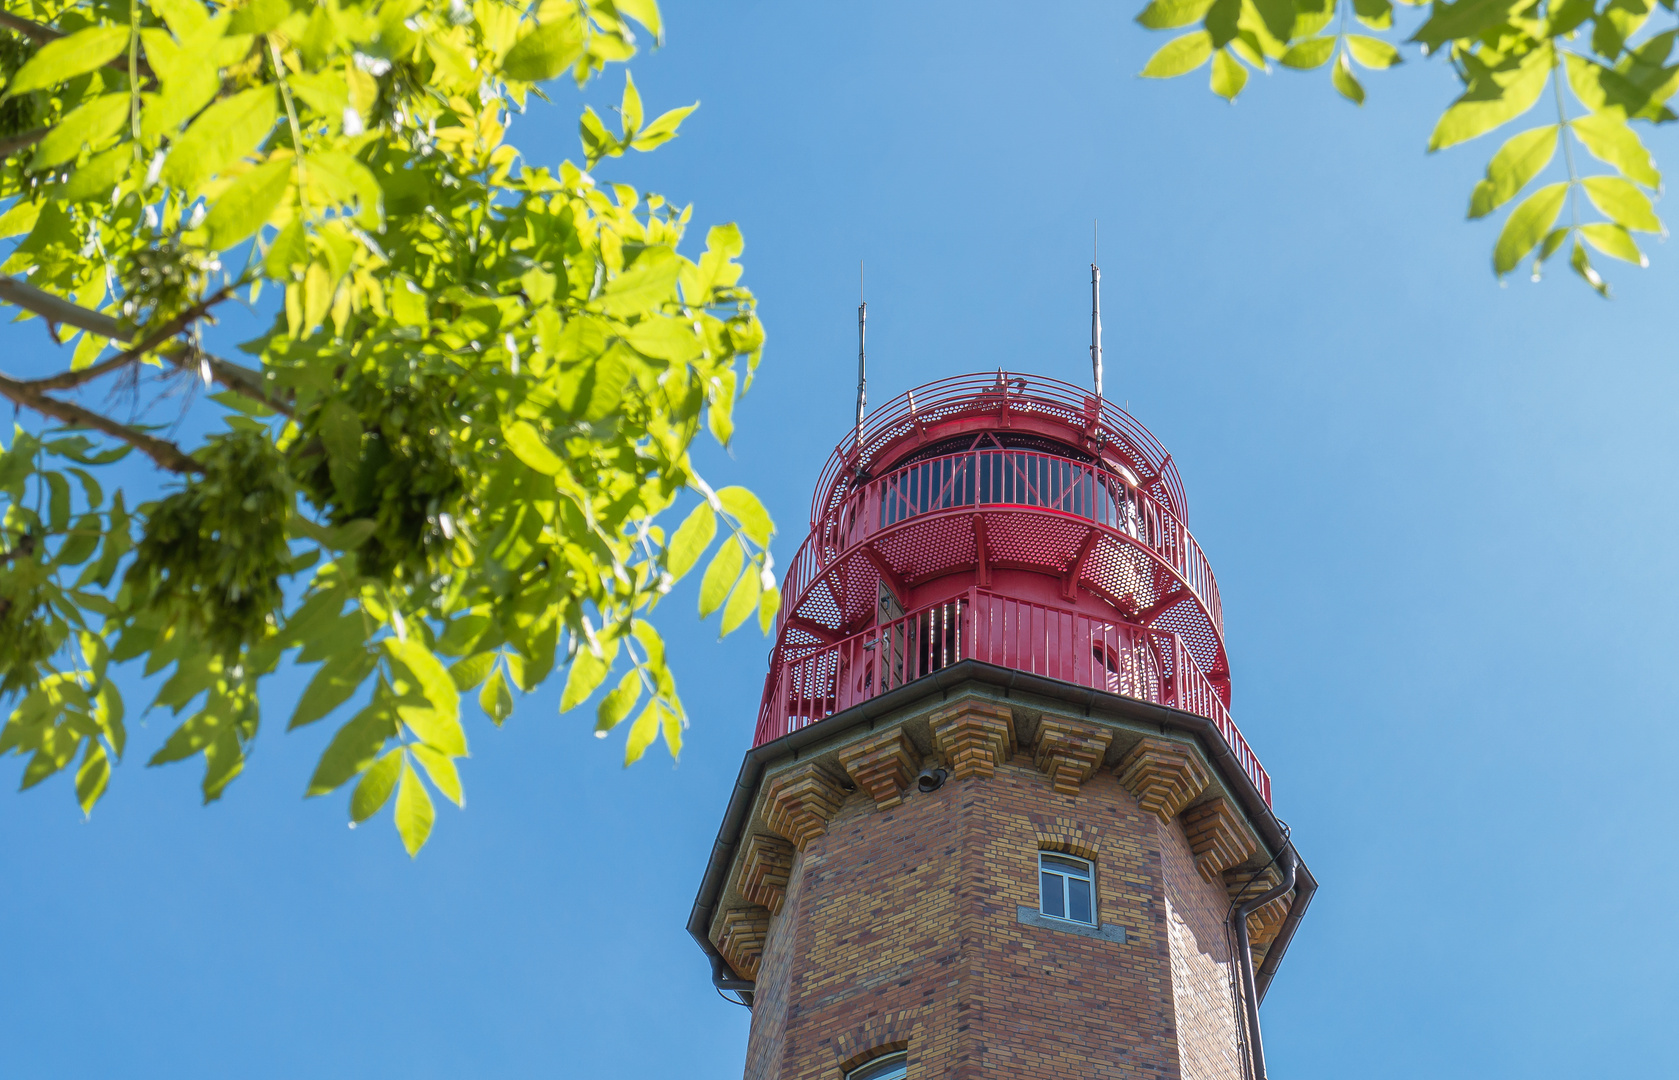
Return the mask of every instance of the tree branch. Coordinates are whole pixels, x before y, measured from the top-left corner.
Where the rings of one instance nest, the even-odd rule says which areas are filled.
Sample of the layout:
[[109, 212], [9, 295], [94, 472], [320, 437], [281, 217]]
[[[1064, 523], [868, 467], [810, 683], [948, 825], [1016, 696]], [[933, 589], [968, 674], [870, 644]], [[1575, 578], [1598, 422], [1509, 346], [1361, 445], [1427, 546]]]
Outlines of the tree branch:
[[264, 385], [265, 379], [262, 373], [190, 347], [186, 354], [196, 356], [209, 366], [212, 378], [226, 388], [250, 398], [287, 417], [294, 417], [294, 411], [290, 403], [268, 393]]
[[152, 458], [160, 466], [175, 473], [192, 474], [205, 472], [203, 466], [187, 455], [175, 444], [143, 433], [76, 404], [50, 397], [22, 382], [0, 375], [0, 394], [19, 404], [66, 423], [87, 427], [132, 445]]
[[118, 340], [126, 340], [128, 334], [117, 319], [81, 306], [38, 288], [19, 278], [0, 275], [0, 301], [8, 302], [38, 315], [53, 323], [67, 325]]
[[0, 158], [7, 157], [21, 150], [29, 148], [40, 141], [52, 130], [46, 126], [5, 139], [0, 139]]
[[[44, 45], [66, 36], [63, 31], [4, 12], [0, 10], [0, 26], [11, 30], [40, 44]], [[111, 61], [104, 65], [127, 73], [128, 69], [126, 56]], [[153, 73], [143, 60], [139, 64], [139, 72], [148, 78], [153, 78]]]
[[[53, 376], [29, 381], [26, 385], [40, 391], [73, 388], [94, 380], [143, 357], [189, 327], [191, 323], [204, 316], [214, 306], [234, 295], [235, 286], [229, 285], [185, 310], [118, 355], [84, 369], [64, 372]], [[118, 333], [101, 335], [125, 341], [126, 337], [119, 329]], [[0, 277], [0, 298], [4, 298], [4, 279]]]

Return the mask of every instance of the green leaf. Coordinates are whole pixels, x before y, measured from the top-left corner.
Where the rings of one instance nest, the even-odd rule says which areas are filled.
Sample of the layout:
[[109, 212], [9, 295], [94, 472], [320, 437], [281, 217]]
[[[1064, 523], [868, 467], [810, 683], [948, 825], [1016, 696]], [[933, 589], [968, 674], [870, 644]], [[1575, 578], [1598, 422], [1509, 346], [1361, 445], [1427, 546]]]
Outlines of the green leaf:
[[[449, 721], [459, 721], [459, 693], [448, 671], [430, 650], [411, 634], [407, 639], [389, 638], [383, 642], [390, 656], [404, 666], [416, 679], [419, 690], [439, 716]], [[448, 747], [434, 743], [444, 750]], [[464, 744], [459, 752], [464, 754]]]
[[449, 667], [449, 673], [456, 688], [462, 692], [468, 691], [480, 685], [495, 667], [498, 654], [494, 652], [484, 652], [459, 661]]
[[1410, 40], [1424, 45], [1432, 53], [1448, 41], [1473, 38], [1506, 22], [1517, 5], [1525, 6], [1530, 0], [1461, 0], [1453, 5], [1437, 1], [1432, 6], [1432, 15], [1414, 34]]
[[1494, 156], [1488, 166], [1485, 179], [1479, 182], [1474, 190], [1468, 215], [1470, 219], [1478, 219], [1487, 215], [1513, 197], [1545, 168], [1554, 155], [1558, 137], [1558, 126], [1553, 124], [1526, 131], [1510, 138]]
[[730, 536], [720, 546], [708, 567], [702, 579], [699, 601], [699, 613], [702, 619], [707, 617], [721, 606], [728, 597], [745, 561], [745, 554], [737, 538]]
[[1229, 101], [1233, 101], [1245, 85], [1248, 77], [1247, 70], [1226, 50], [1220, 50], [1213, 57], [1210, 79], [1210, 90]]
[[1385, 69], [1402, 63], [1402, 56], [1394, 46], [1387, 42], [1374, 37], [1356, 34], [1351, 34], [1346, 37], [1348, 49], [1353, 60], [1366, 68], [1377, 69]]
[[603, 697], [597, 708], [597, 723], [595, 729], [596, 737], [601, 737], [627, 717], [642, 694], [642, 671], [638, 666], [625, 673], [615, 688]]
[[49, 88], [67, 80], [95, 70], [126, 52], [131, 37], [128, 26], [97, 26], [84, 29], [46, 44], [19, 69], [8, 88], [8, 96], [13, 97], [32, 90]]
[[638, 761], [658, 735], [665, 715], [668, 711], [658, 699], [654, 698], [649, 701], [632, 725], [626, 745], [625, 756], [626, 767]]
[[675, 532], [666, 548], [666, 566], [669, 573], [678, 580], [689, 572], [710, 544], [716, 533], [716, 520], [715, 513], [708, 501], [701, 501], [689, 514]]
[[1591, 114], [1572, 121], [1570, 125], [1574, 133], [1595, 157], [1617, 168], [1628, 178], [1653, 189], [1660, 189], [1662, 179], [1641, 139], [1615, 110]]
[[1312, 37], [1301, 41], [1290, 47], [1279, 60], [1282, 65], [1299, 70], [1310, 70], [1321, 66], [1329, 60], [1335, 51], [1336, 37]]
[[1576, 97], [1594, 113], [1616, 111], [1623, 117], [1656, 120], [1666, 119], [1662, 103], [1672, 96], [1679, 84], [1679, 69], [1660, 69], [1661, 78], [1647, 86], [1633, 80], [1621, 73], [1571, 52], [1565, 52], [1564, 57], [1569, 85]]
[[723, 509], [731, 516], [750, 539], [761, 547], [767, 547], [775, 532], [773, 521], [757, 497], [748, 489], [736, 485], [717, 490], [716, 496]]
[[600, 642], [599, 655], [585, 643], [578, 648], [572, 660], [560, 706], [560, 712], [566, 712], [580, 705], [592, 695], [606, 677], [617, 655], [620, 642], [614, 637]]
[[30, 167], [39, 170], [61, 164], [76, 157], [85, 145], [97, 147], [120, 130], [128, 114], [130, 99], [127, 93], [113, 93], [103, 95], [73, 110], [63, 117], [37, 145]]
[[85, 815], [90, 815], [93, 806], [106, 789], [110, 775], [110, 763], [105, 750], [96, 739], [87, 739], [83, 761], [76, 774], [76, 793], [79, 804]]
[[1360, 107], [1365, 99], [1365, 92], [1360, 82], [1352, 73], [1346, 52], [1344, 50], [1337, 58], [1332, 70], [1332, 84], [1340, 94]]
[[204, 111], [171, 148], [161, 173], [163, 179], [191, 195], [196, 194], [205, 181], [223, 171], [228, 164], [256, 151], [272, 129], [279, 115], [278, 101], [273, 86], [257, 86], [217, 102]]
[[1580, 235], [1593, 247], [1605, 254], [1643, 267], [1648, 267], [1648, 259], [1640, 250], [1628, 231], [1619, 225], [1603, 223], [1583, 225], [1579, 230]]
[[429, 795], [410, 764], [404, 758], [395, 810], [395, 824], [408, 854], [414, 858], [429, 837], [435, 817], [435, 811]]
[[1521, 60], [1520, 65], [1514, 69], [1475, 77], [1466, 91], [1442, 116], [1431, 135], [1429, 150], [1438, 150], [1472, 139], [1513, 119], [1530, 109], [1543, 91], [1551, 69], [1551, 51], [1548, 46], [1535, 49]]
[[478, 701], [481, 707], [494, 723], [500, 726], [513, 710], [513, 700], [504, 674], [498, 666], [481, 688]]
[[722, 618], [721, 634], [725, 636], [735, 630], [750, 616], [756, 613], [762, 589], [758, 574], [749, 570], [742, 574], [731, 593]]
[[1568, 190], [1568, 183], [1556, 183], [1542, 188], [1532, 194], [1512, 211], [1495, 246], [1494, 255], [1494, 267], [1496, 275], [1501, 276], [1511, 271], [1528, 252], [1547, 234], [1561, 209]]
[[762, 591], [759, 602], [759, 623], [761, 631], [766, 635], [770, 633], [779, 612], [781, 600], [781, 593], [779, 588], [773, 586]]
[[204, 750], [206, 772], [200, 788], [206, 805], [220, 798], [228, 784], [242, 772], [244, 761], [243, 748], [234, 725], [230, 723], [219, 730], [215, 738]]
[[1592, 266], [1583, 245], [1576, 239], [1570, 261], [1571, 267], [1603, 297], [1608, 298], [1609, 294], [1607, 284]]
[[314, 722], [326, 716], [354, 694], [372, 672], [376, 664], [376, 654], [360, 649], [332, 654], [315, 673], [299, 700], [287, 729], [291, 730]]
[[1631, 182], [1617, 177], [1593, 176], [1582, 180], [1582, 186], [1595, 207], [1606, 216], [1629, 230], [1666, 233], [1662, 223], [1655, 213], [1649, 198]]
[[1167, 43], [1152, 56], [1140, 74], [1149, 78], [1165, 78], [1179, 76], [1197, 68], [1209, 59], [1213, 48], [1211, 35], [1205, 29], [1183, 35]]
[[[1355, 15], [1359, 22], [1374, 29], [1386, 29], [1391, 28], [1393, 8], [1390, 0], [1354, 0]], [[1362, 58], [1358, 57], [1355, 49], [1355, 58], [1362, 62]], [[1349, 34], [1349, 39], [1358, 36]]]
[[535, 428], [524, 420], [514, 420], [504, 424], [503, 433], [509, 447], [522, 462], [539, 473], [552, 476], [564, 471], [564, 461], [549, 448]]
[[121, 143], [97, 154], [77, 168], [64, 185], [63, 196], [69, 202], [108, 202], [112, 189], [126, 177], [133, 163], [134, 157], [131, 145]]
[[388, 702], [376, 701], [343, 725], [335, 735], [322, 755], [306, 792], [306, 796], [320, 796], [335, 790], [370, 766], [387, 740], [396, 733], [396, 723]]
[[547, 80], [561, 74], [582, 54], [584, 41], [581, 20], [575, 16], [568, 15], [543, 24], [517, 41], [504, 58], [502, 69], [507, 78], [518, 81], [535, 82]]
[[615, 6], [621, 14], [626, 15], [640, 23], [662, 43], [663, 39], [661, 17], [655, 0], [615, 0]]
[[628, 137], [641, 127], [643, 119], [643, 108], [639, 92], [635, 86], [631, 71], [625, 70], [625, 84], [619, 108], [623, 131]]
[[653, 150], [676, 136], [681, 123], [700, 106], [698, 101], [691, 105], [680, 107], [666, 111], [640, 129], [639, 133], [630, 141], [630, 145], [636, 150], [644, 152]]
[[389, 799], [399, 777], [404, 758], [404, 750], [400, 746], [386, 753], [364, 773], [352, 793], [350, 808], [351, 821], [359, 824], [376, 814]]
[[288, 189], [295, 166], [290, 158], [270, 161], [244, 174], [215, 201], [204, 221], [212, 248], [225, 251], [249, 237], [258, 230], [275, 210]]
[[411, 745], [409, 749], [420, 764], [433, 785], [447, 798], [459, 807], [464, 806], [464, 795], [457, 767], [453, 759], [425, 745]]
[[1212, 0], [1154, 0], [1136, 17], [1136, 21], [1144, 27], [1155, 30], [1176, 28], [1193, 24], [1201, 19], [1212, 5]]

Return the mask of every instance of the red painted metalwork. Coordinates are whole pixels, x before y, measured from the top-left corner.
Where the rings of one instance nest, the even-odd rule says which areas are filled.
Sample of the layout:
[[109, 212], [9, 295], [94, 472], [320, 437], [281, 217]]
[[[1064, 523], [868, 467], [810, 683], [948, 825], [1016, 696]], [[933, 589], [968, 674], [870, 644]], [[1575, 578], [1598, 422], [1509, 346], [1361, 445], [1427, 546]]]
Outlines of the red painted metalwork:
[[1194, 712], [1213, 721], [1268, 803], [1270, 780], [1228, 714], [1230, 691], [1220, 600], [1210, 564], [1184, 523], [1186, 501], [1169, 453], [1124, 411], [1064, 382], [999, 372], [944, 380], [907, 393], [870, 415], [858, 438], [841, 445], [827, 463], [813, 503], [811, 531], [788, 570], [755, 743], [764, 743], [961, 659], [975, 659]]

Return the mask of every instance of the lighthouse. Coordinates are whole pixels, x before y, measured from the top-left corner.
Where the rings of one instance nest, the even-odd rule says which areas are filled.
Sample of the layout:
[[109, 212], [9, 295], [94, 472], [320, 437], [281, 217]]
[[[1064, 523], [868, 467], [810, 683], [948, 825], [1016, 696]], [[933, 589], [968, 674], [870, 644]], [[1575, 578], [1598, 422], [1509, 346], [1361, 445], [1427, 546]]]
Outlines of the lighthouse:
[[815, 489], [807, 536], [788, 570], [753, 741], [730, 796], [688, 925], [722, 994], [752, 1008], [746, 1080], [933, 1080], [939, 1078], [1265, 1080], [1258, 1009], [1317, 886], [1272, 807], [1271, 778], [1230, 714], [1231, 684], [1217, 581], [1189, 526], [1185, 493], [1170, 455], [1140, 423], [1097, 393], [1044, 377], [999, 371], [942, 380], [903, 394], [860, 420], [830, 457]]

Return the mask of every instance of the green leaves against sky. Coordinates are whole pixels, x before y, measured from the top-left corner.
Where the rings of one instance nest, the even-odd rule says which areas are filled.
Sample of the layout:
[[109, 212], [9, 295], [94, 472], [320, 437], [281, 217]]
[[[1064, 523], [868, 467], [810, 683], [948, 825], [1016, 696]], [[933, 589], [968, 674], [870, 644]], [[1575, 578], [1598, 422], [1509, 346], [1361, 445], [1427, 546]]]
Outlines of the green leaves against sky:
[[[334, 726], [305, 792], [313, 797], [347, 789], [353, 824], [388, 809], [411, 855], [428, 839], [438, 796], [460, 805], [473, 719], [465, 695], [497, 726], [513, 716], [519, 696], [560, 672], [565, 710], [597, 698], [596, 733], [627, 725], [626, 764], [662, 738], [676, 755], [687, 720], [651, 613], [676, 581], [706, 560], [699, 606], [728, 633], [752, 618], [767, 627], [779, 606], [767, 549], [774, 526], [750, 491], [709, 488], [688, 457], [696, 437], [730, 440], [734, 400], [748, 386], [764, 340], [751, 295], [739, 284], [742, 237], [732, 224], [712, 228], [695, 259], [679, 253], [691, 211], [588, 175], [598, 161], [668, 142], [695, 105], [650, 111], [626, 71], [615, 130], [581, 108], [582, 165], [531, 163], [506, 138], [546, 79], [583, 84], [663, 32], [654, 1], [291, 0], [8, 3], [0, 43], [0, 233], [13, 244], [0, 271], [0, 295], [65, 346], [62, 373], [30, 381], [0, 371], [0, 391], [34, 420], [15, 429], [0, 455], [0, 752], [22, 756], [24, 788], [70, 770], [81, 809], [91, 811], [125, 750], [124, 706], [111, 672], [122, 663], [161, 681], [151, 708], [180, 718], [148, 764], [202, 760], [204, 800], [217, 800], [244, 768], [275, 678], [303, 687], [286, 727]], [[238, 361], [207, 352], [199, 328], [225, 304], [279, 292], [281, 313]], [[215, 430], [196, 447], [136, 418], [163, 400], [209, 413]], [[139, 503], [113, 467], [136, 450], [167, 478], [162, 497]], [[693, 503], [667, 538], [665, 520], [685, 495]]]
[[[1443, 150], [1511, 126], [1537, 111], [1538, 124], [1506, 136], [1470, 197], [1469, 218], [1484, 218], [1512, 203], [1494, 247], [1492, 268], [1502, 278], [1531, 257], [1530, 272], [1536, 280], [1545, 261], [1567, 246], [1571, 268], [1605, 296], [1607, 289], [1587, 250], [1642, 266], [1648, 264], [1634, 233], [1666, 233], [1652, 203], [1663, 183], [1635, 124], [1664, 124], [1679, 118], [1666, 104], [1679, 87], [1679, 64], [1670, 63], [1676, 36], [1674, 0], [1635, 0], [1460, 0], [1420, 6], [1406, 43], [1451, 65], [1464, 90], [1443, 112], [1428, 141], [1429, 150]], [[1147, 77], [1178, 77], [1212, 60], [1210, 86], [1231, 101], [1246, 87], [1248, 69], [1269, 72], [1273, 63], [1302, 71], [1329, 66], [1331, 86], [1357, 105], [1366, 99], [1359, 71], [1387, 69], [1403, 60], [1395, 43], [1363, 31], [1394, 32], [1395, 8], [1386, 0], [1153, 0], [1137, 18], [1148, 29], [1191, 29], [1163, 45], [1140, 73]]]

